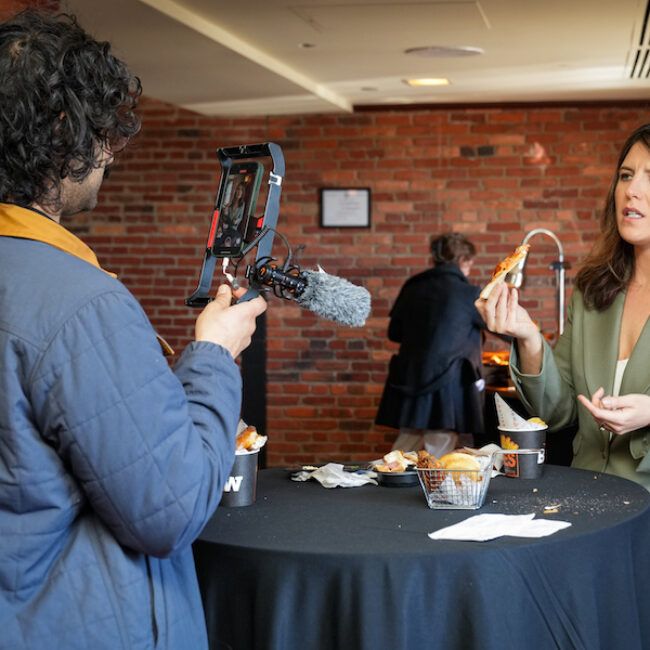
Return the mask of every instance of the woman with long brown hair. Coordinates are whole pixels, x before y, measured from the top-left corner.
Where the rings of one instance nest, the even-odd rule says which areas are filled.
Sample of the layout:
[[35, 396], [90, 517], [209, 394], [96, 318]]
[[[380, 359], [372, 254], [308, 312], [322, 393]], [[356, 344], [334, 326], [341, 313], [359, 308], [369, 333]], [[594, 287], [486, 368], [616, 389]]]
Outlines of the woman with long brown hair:
[[530, 316], [518, 303], [517, 291], [501, 283], [486, 300], [480, 299], [475, 304], [490, 329], [514, 336], [510, 367], [513, 380], [527, 410], [547, 421], [551, 430], [564, 428], [578, 421], [578, 431], [573, 444], [573, 467], [621, 475], [650, 488], [650, 328], [647, 323], [650, 312], [650, 123], [633, 132], [622, 148], [601, 219], [601, 234], [576, 277], [575, 288], [568, 307], [566, 328], [553, 351], [544, 340]]
[[238, 228], [244, 216], [245, 204], [245, 187], [243, 183], [238, 183], [235, 187], [232, 198], [224, 209], [224, 218], [229, 228]]

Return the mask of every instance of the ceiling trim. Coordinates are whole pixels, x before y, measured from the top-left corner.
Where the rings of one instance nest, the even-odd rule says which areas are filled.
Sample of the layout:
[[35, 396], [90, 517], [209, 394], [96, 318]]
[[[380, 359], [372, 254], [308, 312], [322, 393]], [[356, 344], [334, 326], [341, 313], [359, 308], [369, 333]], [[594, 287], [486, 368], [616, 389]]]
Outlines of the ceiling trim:
[[176, 21], [263, 67], [301, 87], [325, 101], [347, 112], [353, 112], [353, 107], [350, 102], [324, 85], [317, 82], [279, 60], [273, 57], [233, 34], [217, 24], [171, 0], [137, 0], [140, 2], [162, 13]]
[[541, 108], [567, 107], [608, 106], [619, 107], [624, 106], [646, 108], [650, 109], [650, 99], [606, 99], [602, 100], [554, 100], [525, 102], [521, 101], [505, 102], [478, 102], [470, 104], [466, 102], [442, 103], [380, 104], [364, 104], [354, 105], [354, 113], [390, 111], [413, 111], [424, 110], [433, 111], [440, 110], [461, 109], [467, 111], [490, 109], [515, 108], [528, 108], [534, 107]]

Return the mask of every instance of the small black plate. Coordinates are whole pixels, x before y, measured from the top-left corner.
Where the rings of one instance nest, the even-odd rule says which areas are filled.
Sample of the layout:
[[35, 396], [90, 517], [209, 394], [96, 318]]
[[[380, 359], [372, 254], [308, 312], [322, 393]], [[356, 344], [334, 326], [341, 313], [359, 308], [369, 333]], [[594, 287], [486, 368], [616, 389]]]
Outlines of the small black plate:
[[[304, 465], [291, 465], [284, 468], [288, 473], [292, 474], [303, 471], [312, 472], [320, 468], [320, 466], [306, 464]], [[359, 470], [365, 470], [369, 469], [367, 464], [351, 464], [343, 464], [343, 471], [353, 473]]]
[[416, 469], [410, 469], [403, 472], [377, 472], [377, 480], [379, 485], [387, 487], [407, 487], [417, 485], [419, 481]]

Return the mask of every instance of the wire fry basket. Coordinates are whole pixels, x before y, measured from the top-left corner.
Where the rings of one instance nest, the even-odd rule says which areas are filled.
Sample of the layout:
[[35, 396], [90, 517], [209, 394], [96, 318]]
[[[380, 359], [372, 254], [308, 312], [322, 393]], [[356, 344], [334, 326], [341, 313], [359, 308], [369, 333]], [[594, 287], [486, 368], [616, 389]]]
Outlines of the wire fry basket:
[[436, 509], [479, 509], [484, 504], [492, 473], [492, 461], [482, 470], [439, 469], [417, 468], [417, 474], [429, 508]]

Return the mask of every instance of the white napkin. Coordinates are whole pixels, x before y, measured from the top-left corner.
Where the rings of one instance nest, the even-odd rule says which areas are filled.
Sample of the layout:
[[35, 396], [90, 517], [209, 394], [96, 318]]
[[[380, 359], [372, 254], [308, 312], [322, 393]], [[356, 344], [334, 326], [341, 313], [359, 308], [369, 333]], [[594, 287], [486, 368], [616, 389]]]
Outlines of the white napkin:
[[512, 409], [498, 393], [494, 393], [494, 397], [499, 427], [510, 430], [536, 430], [546, 427], [541, 427], [539, 423], [530, 422], [522, 417]]
[[299, 481], [305, 481], [313, 478], [326, 488], [343, 487], [354, 487], [364, 485], [369, 483], [377, 485], [376, 476], [375, 472], [368, 470], [360, 470], [356, 472], [345, 471], [342, 464], [329, 463], [313, 471], [302, 471], [292, 475], [292, 480]]
[[[491, 456], [493, 465], [492, 478], [503, 473], [501, 471], [503, 464], [503, 455], [495, 452], [501, 452], [502, 448], [498, 445], [494, 443], [489, 443], [477, 450], [479, 453], [475, 454], [480, 464], [482, 469], [485, 468], [484, 461], [485, 456]], [[473, 449], [464, 448], [467, 452], [474, 453]]]
[[570, 522], [556, 520], [534, 519], [535, 513], [521, 515], [491, 514], [482, 514], [471, 517], [457, 524], [443, 528], [428, 534], [431, 539], [439, 539], [469, 541], [486, 541], [503, 536], [537, 538], [550, 535], [571, 525]]

